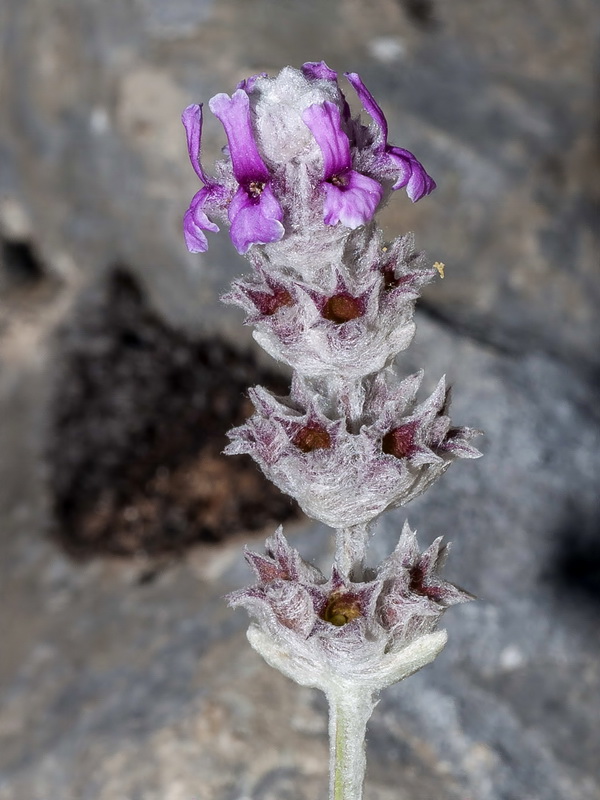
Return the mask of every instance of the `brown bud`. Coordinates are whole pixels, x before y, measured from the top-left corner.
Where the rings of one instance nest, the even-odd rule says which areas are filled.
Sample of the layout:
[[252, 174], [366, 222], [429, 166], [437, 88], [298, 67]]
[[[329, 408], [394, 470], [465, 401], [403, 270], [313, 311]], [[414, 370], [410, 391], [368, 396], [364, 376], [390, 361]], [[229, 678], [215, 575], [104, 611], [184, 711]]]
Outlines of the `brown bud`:
[[325, 428], [314, 425], [306, 425], [297, 432], [292, 441], [295, 446], [303, 452], [307, 453], [319, 449], [327, 449], [331, 447], [331, 437]]
[[416, 423], [407, 423], [407, 424], [391, 430], [382, 438], [382, 449], [384, 453], [400, 458], [407, 458], [414, 454], [416, 447], [414, 442], [416, 427]]
[[356, 318], [362, 316], [364, 312], [363, 305], [360, 300], [345, 293], [340, 293], [329, 298], [325, 304], [321, 313], [324, 318], [337, 324], [341, 324]]

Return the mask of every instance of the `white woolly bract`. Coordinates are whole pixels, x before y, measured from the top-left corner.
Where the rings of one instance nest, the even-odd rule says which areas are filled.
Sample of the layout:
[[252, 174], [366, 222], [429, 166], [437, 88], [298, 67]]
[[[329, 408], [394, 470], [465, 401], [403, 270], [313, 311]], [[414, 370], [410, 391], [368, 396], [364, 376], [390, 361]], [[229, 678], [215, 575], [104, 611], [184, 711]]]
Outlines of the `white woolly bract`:
[[384, 369], [397, 354], [409, 346], [414, 336], [415, 325], [412, 319], [412, 309], [405, 307], [406, 314], [382, 312], [378, 315], [370, 314], [340, 325], [324, 320], [318, 312], [308, 309], [305, 315], [295, 320], [291, 335], [286, 342], [270, 325], [259, 326], [253, 335], [258, 344], [275, 359], [288, 364], [304, 375], [318, 377], [341, 375], [348, 379], [358, 379]]
[[467, 593], [443, 579], [440, 574], [447, 552], [439, 538], [421, 554], [415, 533], [405, 524], [396, 548], [379, 567], [370, 570], [363, 580], [348, 579], [334, 566], [330, 580], [301, 559], [298, 552], [290, 547], [280, 528], [266, 544], [267, 555], [247, 552], [246, 556], [258, 579], [258, 584], [229, 595], [229, 605], [245, 607], [256, 621], [249, 631], [250, 641], [267, 661], [300, 683], [330, 692], [341, 686], [356, 686], [374, 693], [410, 674], [433, 659], [445, 642], [445, 633], [434, 631], [447, 607], [473, 599]]
[[[441, 476], [453, 460], [459, 457], [476, 457], [480, 454], [467, 441], [477, 432], [461, 428], [452, 429], [446, 413], [447, 395], [443, 378], [432, 395], [419, 405], [414, 405], [414, 397], [420, 376], [413, 376], [405, 381], [392, 383], [389, 370], [362, 384], [359, 393], [363, 403], [354, 402], [333, 378], [325, 378], [318, 384], [324, 395], [317, 394], [315, 385], [296, 378], [290, 399], [276, 399], [259, 386], [249, 393], [258, 411], [245, 424], [229, 432], [231, 443], [224, 451], [228, 454], [248, 453], [254, 458], [268, 478], [284, 492], [293, 496], [308, 515], [335, 528], [348, 528], [371, 521], [387, 508], [403, 505], [416, 497]], [[313, 450], [302, 449], [303, 435], [310, 430], [322, 432]], [[406, 450], [394, 452], [394, 431], [400, 431], [398, 441]], [[338, 410], [332, 408], [327, 390], [338, 399]], [[349, 420], [348, 413], [358, 415]]]
[[448, 641], [445, 629], [424, 635], [397, 652], [381, 653], [366, 663], [352, 665], [343, 660], [313, 663], [311, 655], [298, 650], [296, 641], [283, 636], [275, 637], [255, 624], [251, 624], [246, 634], [251, 645], [264, 659], [267, 663], [301, 685], [320, 689], [326, 693], [335, 692], [342, 688], [351, 698], [353, 690], [362, 689], [375, 693], [411, 675], [434, 660]]
[[318, 168], [322, 161], [321, 151], [306, 124], [302, 119], [302, 113], [308, 106], [328, 101], [339, 105], [341, 98], [336, 84], [327, 80], [308, 80], [300, 71], [287, 66], [275, 78], [261, 77], [257, 79], [250, 93], [250, 102], [255, 122], [254, 129], [261, 154], [270, 162], [278, 165], [293, 161]]

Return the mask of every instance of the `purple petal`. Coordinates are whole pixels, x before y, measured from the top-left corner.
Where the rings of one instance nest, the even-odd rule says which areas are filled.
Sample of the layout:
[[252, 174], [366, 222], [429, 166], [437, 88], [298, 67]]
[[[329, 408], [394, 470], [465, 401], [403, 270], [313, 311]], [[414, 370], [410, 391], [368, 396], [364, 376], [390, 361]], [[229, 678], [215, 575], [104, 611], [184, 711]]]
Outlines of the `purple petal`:
[[[302, 71], [305, 76], [310, 79], [320, 79], [329, 80], [337, 83], [337, 74], [334, 70], [330, 69], [324, 61], [319, 62], [307, 62], [302, 67]], [[342, 116], [345, 122], [351, 120], [351, 110], [342, 91], [338, 88], [340, 98], [342, 102]]]
[[302, 115], [303, 120], [309, 128], [322, 152], [324, 165], [324, 181], [348, 171], [351, 166], [351, 160], [349, 139], [342, 130], [340, 110], [334, 103], [327, 101], [322, 104], [314, 104], [306, 108]]
[[334, 225], [340, 222], [348, 228], [354, 229], [368, 222], [373, 216], [383, 194], [383, 189], [378, 182], [351, 169], [344, 177], [347, 185], [340, 187], [330, 183], [324, 182], [323, 187], [325, 191], [324, 214], [324, 220], [326, 225]]
[[206, 184], [212, 183], [206, 175], [200, 163], [202, 120], [202, 105], [192, 104], [185, 109], [182, 115], [182, 121], [186, 131], [188, 152], [191, 163], [196, 173], [202, 182]]
[[429, 176], [422, 165], [410, 151], [390, 145], [386, 151], [388, 165], [392, 165], [398, 173], [398, 178], [392, 188], [395, 190], [406, 187], [407, 194], [412, 201], [416, 202], [424, 196], [430, 194], [436, 187], [435, 181]]
[[355, 90], [365, 110], [372, 118], [381, 131], [381, 149], [387, 144], [388, 128], [387, 121], [382, 110], [357, 73], [344, 73], [346, 77]]
[[337, 79], [337, 74], [334, 70], [330, 69], [324, 61], [318, 62], [308, 62], [302, 65], [302, 71], [305, 77], [315, 79], [322, 79], [336, 81]]
[[188, 209], [184, 215], [183, 226], [185, 242], [189, 252], [193, 253], [206, 252], [208, 249], [208, 241], [201, 227], [197, 225], [193, 219], [191, 209]]
[[264, 78], [268, 77], [267, 72], [262, 72], [241, 81], [237, 84], [236, 89], [240, 89], [244, 90], [248, 94], [252, 92], [254, 88], [256, 81], [260, 78]]
[[388, 131], [387, 121], [383, 112], [360, 78], [357, 73], [345, 73], [348, 80], [354, 88], [364, 108], [380, 129], [381, 138], [377, 148], [381, 151], [382, 161], [387, 168], [391, 167], [399, 173], [393, 188], [395, 190], [406, 187], [407, 193], [410, 199], [415, 202], [431, 192], [436, 188], [436, 184], [426, 172], [422, 165], [410, 151], [394, 146], [388, 145], [387, 141]]
[[387, 167], [392, 167], [397, 174], [393, 189], [395, 190], [406, 187], [411, 178], [413, 171], [411, 154], [407, 151], [403, 151], [399, 148], [390, 148], [386, 155], [385, 159]]
[[282, 208], [267, 184], [258, 197], [251, 197], [242, 185], [238, 190], [229, 205], [230, 235], [233, 243], [239, 253], [244, 254], [252, 244], [264, 244], [280, 240], [284, 233], [284, 228], [281, 222], [283, 215]]
[[266, 181], [270, 178], [269, 172], [260, 155], [253, 134], [251, 122], [249, 98], [247, 93], [242, 89], [237, 89], [231, 97], [223, 93], [215, 95], [209, 102], [209, 106], [214, 115], [220, 120], [224, 128], [228, 140], [234, 175], [239, 184], [246, 185], [253, 181]]
[[184, 216], [184, 220], [183, 224], [185, 241], [189, 251], [193, 253], [200, 252], [205, 252], [208, 248], [208, 241], [203, 231], [208, 230], [214, 232], [219, 232], [218, 226], [210, 221], [203, 209], [206, 200], [211, 194], [211, 190], [207, 187], [204, 188], [197, 192]]

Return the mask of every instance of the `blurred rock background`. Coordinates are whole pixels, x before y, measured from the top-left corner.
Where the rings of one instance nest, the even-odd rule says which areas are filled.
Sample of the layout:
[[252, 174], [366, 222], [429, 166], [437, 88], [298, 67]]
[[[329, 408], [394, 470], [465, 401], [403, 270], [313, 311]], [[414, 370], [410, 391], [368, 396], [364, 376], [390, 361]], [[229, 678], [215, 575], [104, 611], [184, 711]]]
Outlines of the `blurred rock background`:
[[[417, 342], [398, 361], [402, 371], [424, 366], [431, 384], [445, 371], [455, 386], [454, 419], [486, 429], [485, 460], [457, 465], [426, 496], [383, 520], [373, 546], [373, 560], [390, 550], [406, 515], [426, 543], [441, 532], [455, 543], [447, 574], [481, 599], [446, 616], [451, 641], [433, 666], [385, 693], [371, 723], [366, 798], [389, 800], [596, 800], [600, 797], [597, 751], [600, 734], [600, 608], [599, 253], [600, 155], [598, 100], [600, 10], [595, 0], [481, 0], [371, 0], [112, 0], [5, 0], [0, 7], [0, 609], [0, 800], [302, 800], [326, 795], [326, 711], [321, 696], [296, 687], [264, 665], [244, 641], [245, 615], [227, 610], [221, 596], [250, 579], [241, 556], [243, 542], [259, 543], [281, 518], [300, 552], [324, 567], [330, 555], [328, 532], [306, 522], [246, 466], [219, 458], [229, 420], [244, 413], [243, 387], [260, 379], [276, 386], [286, 379], [253, 346], [237, 311], [219, 305], [218, 296], [245, 265], [224, 236], [211, 236], [207, 255], [189, 256], [181, 240], [181, 216], [198, 184], [189, 166], [179, 116], [185, 105], [231, 89], [242, 76], [324, 58], [335, 70], [358, 70], [389, 116], [390, 140], [414, 151], [438, 182], [437, 192], [415, 205], [396, 196], [381, 218], [390, 234], [414, 229], [419, 244], [447, 265], [446, 278], [428, 289], [419, 310]], [[206, 122], [206, 164], [217, 155], [224, 139], [216, 121]]]

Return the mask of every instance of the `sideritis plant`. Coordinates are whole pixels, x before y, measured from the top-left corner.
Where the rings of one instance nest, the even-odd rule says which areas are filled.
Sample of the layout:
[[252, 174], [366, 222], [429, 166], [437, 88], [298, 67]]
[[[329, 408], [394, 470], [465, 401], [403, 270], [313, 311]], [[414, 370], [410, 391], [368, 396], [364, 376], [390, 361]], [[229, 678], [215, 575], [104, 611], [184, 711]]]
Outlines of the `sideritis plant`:
[[415, 332], [414, 311], [420, 288], [437, 275], [408, 233], [387, 243], [373, 217], [395, 191], [403, 188], [414, 203], [434, 190], [435, 183], [412, 153], [388, 142], [388, 126], [382, 110], [357, 74], [345, 75], [371, 121], [353, 117], [334, 71], [321, 61], [283, 69], [275, 79], [261, 74], [242, 81], [231, 95], [217, 94], [208, 106], [224, 127], [228, 147], [209, 175], [201, 164], [202, 105], [190, 105], [183, 114], [190, 160], [202, 184], [184, 217], [185, 240], [191, 252], [204, 252], [219, 222], [228, 225], [233, 246], [251, 262], [251, 273], [235, 282], [223, 301], [241, 306], [258, 342], [270, 355], [293, 368], [292, 386], [288, 397], [274, 397], [261, 386], [250, 390], [256, 413], [243, 425], [230, 431], [229, 454], [249, 453], [277, 486], [297, 500], [307, 515], [335, 528], [336, 552], [329, 578], [301, 559], [279, 530], [266, 543], [266, 555], [246, 552], [258, 583], [229, 597], [230, 604], [244, 606], [254, 619], [247, 634], [251, 644], [269, 663], [300, 684], [324, 690], [330, 705], [330, 800], [360, 800], [365, 768], [364, 731], [380, 691], [433, 661], [446, 642], [446, 631], [436, 629], [445, 609], [472, 597], [439, 576], [447, 551], [439, 538], [421, 554], [414, 534], [406, 523], [394, 552], [376, 568], [364, 563], [372, 524], [386, 509], [402, 505], [421, 494], [458, 458], [476, 458], [481, 454], [469, 443], [478, 431], [451, 425], [448, 391], [442, 378], [429, 398], [417, 400], [422, 373], [400, 379], [394, 367], [395, 356], [410, 345]]

